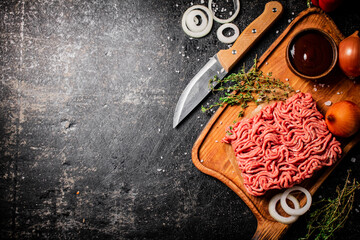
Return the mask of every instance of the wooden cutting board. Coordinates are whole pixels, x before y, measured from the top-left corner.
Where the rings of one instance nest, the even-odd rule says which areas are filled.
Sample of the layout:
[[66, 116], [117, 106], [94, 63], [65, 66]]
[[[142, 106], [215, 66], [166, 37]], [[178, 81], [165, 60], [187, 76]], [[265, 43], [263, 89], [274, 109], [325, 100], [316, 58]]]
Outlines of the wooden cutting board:
[[[286, 231], [290, 226], [275, 221], [270, 215], [268, 211], [268, 202], [277, 190], [269, 191], [264, 195], [260, 197], [255, 197], [248, 194], [242, 183], [242, 179], [238, 169], [234, 167], [235, 155], [230, 144], [221, 143], [221, 139], [225, 136], [225, 128], [232, 124], [234, 120], [239, 120], [238, 114], [242, 108], [235, 106], [226, 106], [219, 108], [206, 126], [193, 146], [192, 155], [192, 159], [195, 166], [204, 173], [212, 176], [223, 182], [235, 192], [247, 205], [255, 216], [258, 222], [257, 229], [252, 239], [279, 239]], [[345, 76], [337, 66], [329, 75], [322, 79], [316, 81], [312, 80], [303, 79], [294, 74], [287, 66], [285, 58], [287, 45], [290, 39], [299, 31], [306, 28], [316, 28], [321, 29], [330, 34], [338, 45], [344, 37], [333, 21], [322, 11], [318, 8], [309, 8], [299, 14], [290, 24], [287, 28], [262, 56], [259, 60], [259, 67], [265, 74], [271, 71], [273, 76], [285, 82], [285, 79], [289, 79], [288, 83], [296, 90], [303, 92], [310, 92], [317, 103], [318, 110], [325, 115], [326, 112], [329, 107], [324, 104], [326, 101], [337, 102], [341, 100], [350, 100], [360, 105], [360, 82], [356, 83]], [[336, 167], [341, 160], [331, 167], [326, 167], [315, 174], [312, 178], [308, 179], [300, 185], [304, 187], [313, 195], [323, 182]], [[342, 158], [346, 155], [355, 144], [359, 142], [360, 138], [360, 133], [350, 139], [338, 139], [342, 144], [343, 153]], [[248, 118], [254, 116], [258, 111], [253, 104], [246, 109], [244, 118]], [[304, 196], [300, 201], [301, 205], [305, 205], [306, 199]]]

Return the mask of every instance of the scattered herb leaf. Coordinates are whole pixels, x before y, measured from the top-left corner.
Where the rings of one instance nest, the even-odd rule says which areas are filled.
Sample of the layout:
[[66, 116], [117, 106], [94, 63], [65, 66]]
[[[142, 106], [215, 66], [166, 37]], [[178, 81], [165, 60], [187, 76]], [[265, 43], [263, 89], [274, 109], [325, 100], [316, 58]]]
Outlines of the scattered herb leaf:
[[335, 232], [343, 227], [352, 209], [355, 195], [355, 190], [360, 189], [360, 183], [355, 180], [349, 181], [350, 171], [349, 171], [344, 185], [341, 191], [339, 185], [336, 190], [338, 195], [335, 199], [324, 199], [317, 202], [313, 204], [313, 207], [320, 205], [315, 211], [311, 212], [309, 216], [310, 218], [307, 227], [308, 232], [305, 237], [301, 238], [301, 240], [312, 239], [320, 240], [321, 239], [330, 239], [334, 237]]
[[[222, 92], [223, 94], [216, 103], [206, 107], [202, 106], [202, 111], [206, 112], [215, 107], [223, 106], [225, 103], [231, 106], [236, 105], [240, 105], [242, 109], [239, 114], [239, 118], [244, 115], [244, 111], [248, 106], [248, 102], [253, 102], [258, 105], [263, 102], [269, 102], [273, 100], [286, 100], [289, 93], [294, 91], [289, 85], [273, 77], [271, 72], [266, 75], [257, 67], [257, 60], [255, 57], [254, 64], [250, 70], [251, 71], [245, 72], [245, 66], [236, 74], [231, 74], [223, 79], [218, 79], [217, 76], [209, 80], [209, 88], [214, 92]], [[213, 87], [217, 84], [217, 87]]]

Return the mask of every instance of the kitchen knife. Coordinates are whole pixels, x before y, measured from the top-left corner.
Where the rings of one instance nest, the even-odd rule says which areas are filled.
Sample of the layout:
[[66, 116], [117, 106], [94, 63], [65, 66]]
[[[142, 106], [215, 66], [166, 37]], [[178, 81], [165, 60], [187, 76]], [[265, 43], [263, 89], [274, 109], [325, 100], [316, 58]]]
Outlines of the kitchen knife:
[[224, 78], [231, 69], [274, 23], [279, 18], [283, 11], [282, 4], [276, 1], [270, 1], [265, 6], [264, 12], [249, 25], [244, 29], [231, 48], [225, 50], [221, 50], [210, 59], [191, 80], [182, 93], [177, 103], [173, 120], [173, 127], [175, 128], [210, 92], [209, 84], [209, 80], [217, 76], [218, 80]]

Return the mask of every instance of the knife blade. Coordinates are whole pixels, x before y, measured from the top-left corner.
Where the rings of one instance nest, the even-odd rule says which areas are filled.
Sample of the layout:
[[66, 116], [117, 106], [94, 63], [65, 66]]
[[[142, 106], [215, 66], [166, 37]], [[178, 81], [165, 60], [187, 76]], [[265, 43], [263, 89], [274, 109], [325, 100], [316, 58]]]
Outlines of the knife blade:
[[[221, 50], [211, 58], [190, 81], [182, 93], [177, 103], [173, 120], [173, 129], [207, 96], [210, 91], [209, 84], [209, 80], [216, 76], [219, 79], [223, 79], [236, 64], [248, 51], [279, 18], [284, 10], [280, 2], [274, 1], [266, 3], [263, 13], [245, 28], [231, 47], [225, 50]], [[217, 85], [214, 82], [214, 87]]]

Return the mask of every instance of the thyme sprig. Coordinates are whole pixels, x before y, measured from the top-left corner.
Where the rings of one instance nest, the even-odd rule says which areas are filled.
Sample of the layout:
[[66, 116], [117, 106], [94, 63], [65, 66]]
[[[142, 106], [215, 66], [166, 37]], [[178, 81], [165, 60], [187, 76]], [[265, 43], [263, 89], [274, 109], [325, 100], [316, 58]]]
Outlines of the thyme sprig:
[[349, 181], [350, 171], [349, 171], [344, 185], [342, 189], [338, 186], [336, 190], [337, 192], [337, 197], [334, 199], [324, 199], [317, 202], [312, 206], [322, 205], [310, 214], [310, 219], [307, 225], [307, 233], [305, 237], [299, 239], [302, 239], [300, 240], [311, 239], [309, 238], [318, 240], [323, 239], [330, 239], [334, 237], [335, 232], [343, 227], [352, 209], [356, 190], [360, 189], [360, 183], [355, 180]]
[[244, 114], [244, 110], [248, 107], [248, 103], [253, 102], [258, 105], [265, 102], [269, 102], [273, 100], [286, 100], [289, 94], [293, 89], [287, 84], [273, 77], [271, 72], [266, 75], [257, 67], [257, 60], [255, 57], [254, 64], [250, 70], [251, 71], [245, 72], [245, 64], [238, 73], [231, 74], [223, 79], [218, 79], [217, 76], [209, 80], [209, 87], [212, 92], [220, 92], [224, 93], [219, 97], [219, 101], [207, 107], [202, 106], [202, 111], [206, 112], [213, 108], [221, 106], [225, 104], [232, 105], [240, 105], [242, 109], [239, 114], [241, 118]]

